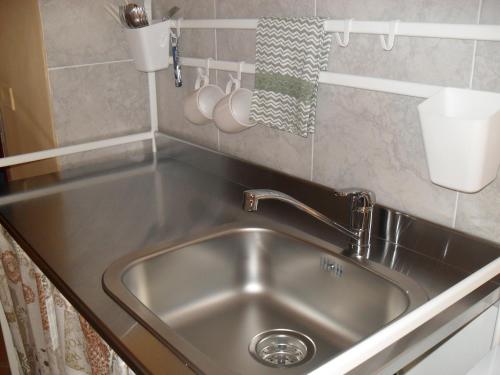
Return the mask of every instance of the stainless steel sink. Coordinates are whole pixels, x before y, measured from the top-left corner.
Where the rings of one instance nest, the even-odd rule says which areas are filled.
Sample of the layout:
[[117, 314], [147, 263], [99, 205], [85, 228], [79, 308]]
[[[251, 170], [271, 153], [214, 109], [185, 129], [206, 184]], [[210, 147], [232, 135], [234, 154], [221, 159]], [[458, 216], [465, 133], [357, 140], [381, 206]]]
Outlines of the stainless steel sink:
[[312, 237], [263, 228], [228, 228], [187, 243], [164, 249], [150, 249], [120, 260], [112, 265], [104, 275], [104, 287], [113, 297], [167, 345], [174, 350], [195, 370], [203, 373], [282, 374], [305, 373], [315, 368], [424, 302], [427, 298], [423, 291], [403, 275], [368, 262], [361, 262], [339, 255], [342, 250]]

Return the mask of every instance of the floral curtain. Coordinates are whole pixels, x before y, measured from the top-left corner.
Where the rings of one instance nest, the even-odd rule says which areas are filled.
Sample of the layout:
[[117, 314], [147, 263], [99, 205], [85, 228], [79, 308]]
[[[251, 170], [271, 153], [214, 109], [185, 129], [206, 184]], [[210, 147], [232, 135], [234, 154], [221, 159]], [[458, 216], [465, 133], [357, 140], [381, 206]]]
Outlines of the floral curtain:
[[24, 375], [81, 375], [85, 374], [100, 375], [132, 375], [133, 373], [64, 297], [31, 260], [4, 228], [0, 227], [0, 301], [5, 313], [19, 361], [19, 367]]

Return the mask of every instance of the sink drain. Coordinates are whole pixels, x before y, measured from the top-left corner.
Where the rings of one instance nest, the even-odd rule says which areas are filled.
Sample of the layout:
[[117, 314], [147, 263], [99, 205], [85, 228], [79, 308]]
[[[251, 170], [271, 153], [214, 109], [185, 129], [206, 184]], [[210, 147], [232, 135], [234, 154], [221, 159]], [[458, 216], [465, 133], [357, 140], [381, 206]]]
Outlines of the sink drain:
[[312, 358], [315, 352], [315, 346], [312, 340], [307, 336], [296, 331], [283, 329], [276, 329], [263, 332], [257, 335], [251, 340], [249, 348], [251, 354], [260, 362], [268, 366], [275, 367], [289, 367], [301, 364]]

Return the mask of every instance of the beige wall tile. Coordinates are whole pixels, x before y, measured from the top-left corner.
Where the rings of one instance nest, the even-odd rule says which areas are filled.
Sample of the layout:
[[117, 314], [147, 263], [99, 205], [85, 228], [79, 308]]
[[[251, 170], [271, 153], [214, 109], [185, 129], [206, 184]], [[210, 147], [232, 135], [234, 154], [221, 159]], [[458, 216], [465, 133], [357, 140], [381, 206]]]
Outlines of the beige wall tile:
[[[216, 0], [217, 18], [256, 18], [264, 16], [314, 16], [314, 0], [304, 0], [256, 0], [252, 1], [240, 0]], [[233, 60], [251, 62], [255, 62], [255, 31], [251, 30], [220, 30], [217, 32], [218, 58], [222, 60]]]
[[329, 86], [323, 85], [320, 91], [317, 131], [315, 135], [313, 180], [319, 183], [337, 188], [361, 187], [373, 190], [377, 196], [377, 202], [414, 215], [446, 225], [451, 226], [453, 221], [453, 209], [455, 201], [455, 192], [432, 185], [429, 179], [417, 111], [420, 99], [354, 89]]
[[63, 66], [129, 59], [128, 47], [120, 25], [108, 15], [103, 6], [108, 3], [119, 4], [118, 0], [94, 0], [90, 1], [72, 0], [40, 0], [40, 4], [43, 23], [44, 37], [49, 67]]
[[394, 0], [317, 0], [317, 15], [339, 19], [352, 18], [360, 20], [389, 20], [398, 19], [408, 22], [434, 22], [457, 23], [474, 23], [478, 12], [479, 0], [414, 0], [410, 1]]
[[[500, 42], [490, 42], [478, 41], [475, 66], [475, 71], [473, 79], [473, 88], [481, 90], [486, 90], [500, 92], [500, 64], [498, 63], [500, 60]], [[481, 16], [481, 24], [500, 24], [500, 2], [496, 0], [484, 0]]]
[[131, 62], [115, 64], [106, 64], [50, 71], [50, 82], [53, 95], [54, 117], [56, 128], [56, 133], [60, 146], [95, 140], [137, 132], [149, 130], [149, 115], [146, 73], [137, 72]]
[[[348, 48], [343, 48], [334, 43], [330, 56], [330, 70], [341, 73], [371, 76], [391, 79], [404, 80], [441, 85], [464, 87], [468, 85], [472, 62], [473, 42], [430, 38], [419, 38], [397, 37], [393, 51], [382, 50], [378, 35], [370, 35], [352, 34]], [[479, 0], [418, 0], [414, 1], [384, 0], [351, 1], [347, 0], [317, 0], [317, 12], [319, 16], [335, 18], [353, 18], [361, 20], [389, 20], [400, 19], [404, 21], [419, 22], [475, 23], [478, 10]]]
[[58, 158], [61, 166], [63, 175], [67, 174], [71, 175], [75, 170], [87, 167], [91, 168], [97, 163], [108, 166], [111, 168], [126, 165], [127, 162], [134, 163], [146, 160], [146, 155], [152, 150], [151, 141], [145, 141], [143, 142], [138, 142], [122, 145], [68, 155]]
[[226, 134], [220, 131], [220, 151], [255, 163], [269, 167], [282, 172], [306, 179], [310, 179], [311, 154], [312, 138], [304, 138], [279, 131], [263, 126], [256, 126], [240, 133], [234, 134]]
[[500, 214], [498, 208], [500, 205], [500, 183], [498, 179], [478, 193], [472, 194], [461, 193], [459, 196], [456, 223], [456, 229], [479, 236], [496, 242], [500, 242]]

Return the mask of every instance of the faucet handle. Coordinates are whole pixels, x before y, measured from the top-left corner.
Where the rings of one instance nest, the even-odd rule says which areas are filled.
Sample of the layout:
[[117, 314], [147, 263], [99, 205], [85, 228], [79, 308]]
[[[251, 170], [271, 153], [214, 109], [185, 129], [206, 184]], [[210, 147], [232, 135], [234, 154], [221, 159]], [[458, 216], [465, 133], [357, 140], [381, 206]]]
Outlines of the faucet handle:
[[354, 189], [346, 189], [334, 193], [335, 196], [340, 197], [344, 197], [350, 200], [351, 209], [350, 218], [350, 229], [358, 233], [359, 239], [355, 245], [356, 253], [358, 255], [362, 254], [361, 249], [368, 248], [371, 240], [371, 232], [373, 208], [375, 204], [376, 198], [374, 193], [368, 190]]
[[343, 189], [335, 192], [333, 196], [339, 197], [343, 197], [347, 198], [351, 200], [351, 206], [353, 210], [360, 210], [371, 209], [375, 205], [376, 199], [375, 193], [369, 190], [366, 190], [351, 188], [347, 189]]

